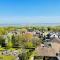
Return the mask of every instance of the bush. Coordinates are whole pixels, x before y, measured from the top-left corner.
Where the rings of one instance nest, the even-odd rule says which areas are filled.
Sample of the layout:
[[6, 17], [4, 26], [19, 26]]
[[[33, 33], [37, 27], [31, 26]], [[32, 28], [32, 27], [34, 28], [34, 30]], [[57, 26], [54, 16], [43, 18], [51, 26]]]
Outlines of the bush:
[[31, 42], [27, 42], [24, 44], [25, 48], [32, 48], [33, 47], [33, 43]]

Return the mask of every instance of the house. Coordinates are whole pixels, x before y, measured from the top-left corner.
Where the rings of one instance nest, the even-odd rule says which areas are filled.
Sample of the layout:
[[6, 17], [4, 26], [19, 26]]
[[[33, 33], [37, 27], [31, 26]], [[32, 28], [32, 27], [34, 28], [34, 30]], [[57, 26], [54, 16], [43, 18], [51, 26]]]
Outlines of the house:
[[57, 32], [58, 37], [60, 40], [60, 32]]
[[37, 56], [51, 56], [49, 57], [53, 56], [56, 56], [56, 53], [54, 49], [50, 47], [49, 48], [47, 47], [42, 47], [40, 46], [36, 48], [35, 51], [37, 52]]
[[49, 41], [50, 39], [51, 34], [49, 32], [45, 37], [45, 41]]
[[40, 37], [40, 33], [42, 33], [38, 30], [34, 31], [36, 32], [35, 36]]
[[55, 57], [57, 59], [55, 50], [53, 48], [49, 47], [50, 48], [46, 47], [42, 47], [40, 46], [35, 49], [35, 53], [34, 60], [40, 59], [45, 60], [49, 60], [47, 59], [53, 58], [55, 60]]
[[[46, 60], [51, 58], [52, 60], [56, 60], [54, 59], [59, 60], [60, 56], [59, 58], [60, 53], [59, 55], [60, 51], [60, 39], [58, 38], [53, 38], [55, 39], [51, 39], [51, 40], [47, 42], [47, 46], [45, 44], [43, 45], [38, 46], [35, 50], [36, 54], [35, 53], [34, 59], [39, 59], [36, 57], [40, 57], [41, 59], [41, 56], [43, 60], [44, 60], [44, 56]], [[48, 44], [51, 44], [51, 48], [49, 45]], [[48, 45], [49, 47], [47, 47]]]
[[52, 33], [54, 34], [51, 34], [50, 38], [58, 38], [58, 35], [56, 33]]
[[60, 39], [58, 38], [54, 38], [52, 39], [46, 43], [49, 44], [50, 44], [53, 49], [54, 49], [56, 53], [59, 53], [60, 51]]
[[55, 38], [50, 41], [50, 42], [52, 46], [52, 48], [57, 52], [55, 53], [59, 53], [60, 49], [60, 39], [59, 38]]
[[55, 38], [48, 40], [48, 42], [44, 42], [46, 43], [44, 44], [49, 46], [49, 45], [57, 52], [55, 53], [59, 53], [60, 49], [60, 39], [55, 37]]

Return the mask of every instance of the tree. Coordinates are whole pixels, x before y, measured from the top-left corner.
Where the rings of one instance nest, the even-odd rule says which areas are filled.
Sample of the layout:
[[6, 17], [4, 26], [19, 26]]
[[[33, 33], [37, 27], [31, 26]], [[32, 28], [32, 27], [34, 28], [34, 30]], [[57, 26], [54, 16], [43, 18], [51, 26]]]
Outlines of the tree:
[[0, 35], [4, 35], [6, 32], [6, 30], [2, 27], [0, 27]]
[[20, 42], [19, 44], [20, 39], [19, 41], [19, 36], [15, 35], [12, 36], [12, 41], [13, 47], [19, 47], [19, 46]]
[[1, 35], [0, 37], [0, 46], [5, 47], [6, 47], [5, 40]]
[[42, 42], [42, 40], [41, 39], [37, 37], [33, 37], [32, 40], [33, 46], [35, 47], [41, 44]]
[[31, 42], [25, 42], [24, 45], [25, 48], [33, 48], [33, 43]]
[[5, 42], [7, 46], [5, 47], [10, 48], [12, 47], [12, 38], [13, 34], [11, 33], [9, 33], [6, 35]]
[[26, 34], [25, 32], [25, 39], [26, 41], [30, 41], [32, 39], [33, 35], [31, 32], [27, 32]]
[[8, 26], [10, 27], [6, 27], [6, 29], [8, 32], [13, 31], [17, 30], [16, 29], [16, 27]]
[[27, 29], [23, 28], [22, 29], [21, 27], [20, 32], [23, 33], [27, 32]]

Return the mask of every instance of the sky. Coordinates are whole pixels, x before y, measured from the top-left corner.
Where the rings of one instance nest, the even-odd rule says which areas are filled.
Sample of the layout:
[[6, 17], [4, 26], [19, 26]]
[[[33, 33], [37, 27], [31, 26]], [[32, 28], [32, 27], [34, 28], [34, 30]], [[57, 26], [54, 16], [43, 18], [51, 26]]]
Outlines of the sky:
[[27, 23], [60, 23], [60, 0], [0, 0], [0, 24], [14, 24]]

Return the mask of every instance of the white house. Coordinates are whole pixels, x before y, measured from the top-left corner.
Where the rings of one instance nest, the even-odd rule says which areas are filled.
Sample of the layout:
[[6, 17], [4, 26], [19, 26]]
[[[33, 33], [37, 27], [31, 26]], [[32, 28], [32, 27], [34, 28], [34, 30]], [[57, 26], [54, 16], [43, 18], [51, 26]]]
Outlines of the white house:
[[58, 35], [54, 33], [49, 37], [52, 38], [58, 38]]

